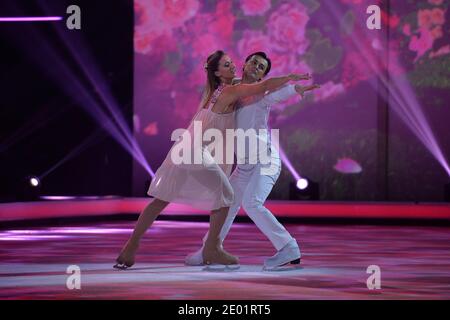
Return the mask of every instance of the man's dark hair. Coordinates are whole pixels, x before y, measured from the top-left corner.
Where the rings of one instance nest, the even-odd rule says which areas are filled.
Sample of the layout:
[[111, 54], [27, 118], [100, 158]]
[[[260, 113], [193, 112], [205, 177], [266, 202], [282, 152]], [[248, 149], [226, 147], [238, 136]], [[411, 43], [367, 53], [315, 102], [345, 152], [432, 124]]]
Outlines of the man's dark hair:
[[254, 52], [247, 56], [245, 63], [247, 63], [252, 57], [256, 55], [259, 56], [267, 61], [267, 68], [264, 74], [265, 77], [269, 72], [271, 69], [271, 61], [268, 57], [265, 52]]

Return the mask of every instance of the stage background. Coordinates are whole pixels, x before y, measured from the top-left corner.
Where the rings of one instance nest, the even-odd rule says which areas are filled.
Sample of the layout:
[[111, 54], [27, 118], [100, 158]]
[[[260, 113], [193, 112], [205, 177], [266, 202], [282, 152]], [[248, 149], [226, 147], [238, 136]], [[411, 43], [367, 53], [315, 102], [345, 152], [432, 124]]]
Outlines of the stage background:
[[[296, 170], [319, 184], [320, 200], [444, 201], [444, 185], [449, 182], [449, 177], [443, 168], [383, 97], [380, 74], [389, 78], [406, 75], [413, 91], [446, 159], [450, 159], [450, 139], [448, 124], [450, 117], [450, 64], [449, 17], [448, 2], [438, 0], [416, 1], [316, 0], [253, 0], [241, 1], [209, 0], [162, 1], [136, 0], [134, 4], [135, 17], [134, 44], [134, 133], [151, 167], [156, 170], [163, 160], [172, 144], [169, 137], [174, 129], [186, 127], [197, 108], [205, 79], [203, 64], [208, 54], [217, 49], [223, 49], [231, 56], [240, 71], [245, 58], [251, 51], [266, 51], [274, 64], [270, 76], [296, 72], [310, 72], [322, 87], [303, 100], [298, 97], [273, 107], [270, 122], [271, 128], [279, 128], [281, 145]], [[136, 161], [133, 166], [133, 195], [144, 196], [151, 178]], [[270, 198], [275, 199], [288, 199], [292, 176], [285, 166]], [[366, 26], [366, 8], [371, 4], [378, 4], [382, 9], [382, 30], [369, 30]]]

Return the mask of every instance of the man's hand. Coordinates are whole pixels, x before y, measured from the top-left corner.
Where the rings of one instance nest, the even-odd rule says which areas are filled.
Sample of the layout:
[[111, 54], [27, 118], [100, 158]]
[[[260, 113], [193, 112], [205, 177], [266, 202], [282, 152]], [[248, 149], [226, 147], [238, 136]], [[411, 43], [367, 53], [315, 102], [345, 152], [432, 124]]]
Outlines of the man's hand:
[[308, 73], [301, 75], [301, 79], [299, 80], [308, 80], [312, 79], [312, 76]]
[[292, 81], [306, 80], [310, 80], [312, 78], [310, 74], [309, 73], [303, 74], [299, 74], [291, 73], [293, 74], [289, 74], [289, 79]]
[[304, 87], [299, 85], [295, 85], [295, 89], [304, 99], [304, 96], [305, 92], [320, 88], [320, 85], [314, 84], [312, 85], [304, 86]]

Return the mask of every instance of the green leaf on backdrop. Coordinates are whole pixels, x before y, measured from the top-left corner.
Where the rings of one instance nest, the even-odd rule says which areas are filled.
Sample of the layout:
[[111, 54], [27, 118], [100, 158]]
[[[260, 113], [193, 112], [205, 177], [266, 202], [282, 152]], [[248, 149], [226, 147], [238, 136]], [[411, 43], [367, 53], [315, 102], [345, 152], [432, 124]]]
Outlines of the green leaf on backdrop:
[[308, 14], [311, 14], [317, 10], [322, 5], [316, 0], [300, 0], [301, 3], [307, 8], [308, 12]]
[[355, 17], [352, 11], [347, 11], [342, 18], [342, 19], [340, 23], [340, 28], [341, 34], [343, 34], [347, 36], [351, 35], [353, 32], [355, 20]]
[[176, 51], [173, 51], [166, 54], [164, 60], [163, 65], [165, 69], [169, 70], [172, 74], [176, 74], [181, 65], [182, 59], [180, 52]]
[[311, 45], [309, 51], [304, 55], [304, 59], [309, 66], [313, 69], [315, 73], [320, 74], [324, 73], [329, 70], [334, 69], [340, 62], [342, 58], [343, 52], [342, 48], [338, 46], [334, 47], [331, 42], [329, 38], [322, 38]]
[[440, 88], [444, 89], [446, 88], [450, 88], [450, 55], [446, 55], [434, 59], [422, 58], [415, 64], [415, 68], [408, 76], [412, 84], [416, 87], [425, 87]]

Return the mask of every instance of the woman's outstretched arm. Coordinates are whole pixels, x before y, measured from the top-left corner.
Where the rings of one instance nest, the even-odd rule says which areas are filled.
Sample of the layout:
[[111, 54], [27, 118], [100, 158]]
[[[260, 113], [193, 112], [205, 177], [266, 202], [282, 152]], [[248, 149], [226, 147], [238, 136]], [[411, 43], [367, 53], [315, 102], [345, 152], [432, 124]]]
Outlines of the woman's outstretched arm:
[[235, 101], [239, 99], [254, 95], [263, 94], [267, 91], [271, 91], [277, 89], [285, 84], [290, 81], [297, 81], [307, 79], [309, 79], [309, 75], [295, 74], [291, 74], [286, 76], [278, 77], [271, 78], [255, 84], [240, 84], [228, 87], [227, 92], [232, 100]]

